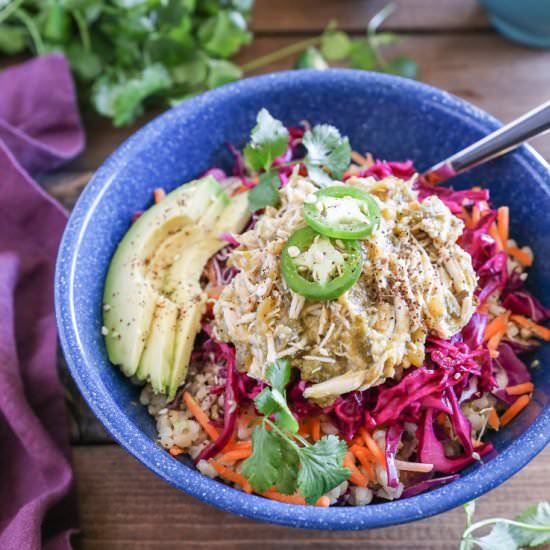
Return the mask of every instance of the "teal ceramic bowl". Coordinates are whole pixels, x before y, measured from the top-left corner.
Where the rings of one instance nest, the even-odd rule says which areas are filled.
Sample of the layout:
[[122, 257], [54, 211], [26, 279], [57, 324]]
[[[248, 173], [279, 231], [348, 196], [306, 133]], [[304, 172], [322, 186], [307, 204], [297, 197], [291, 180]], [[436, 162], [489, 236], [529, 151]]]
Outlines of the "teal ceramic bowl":
[[508, 38], [522, 44], [533, 47], [550, 48], [550, 2], [546, 0], [479, 0], [480, 4], [487, 10], [489, 19], [496, 29]]

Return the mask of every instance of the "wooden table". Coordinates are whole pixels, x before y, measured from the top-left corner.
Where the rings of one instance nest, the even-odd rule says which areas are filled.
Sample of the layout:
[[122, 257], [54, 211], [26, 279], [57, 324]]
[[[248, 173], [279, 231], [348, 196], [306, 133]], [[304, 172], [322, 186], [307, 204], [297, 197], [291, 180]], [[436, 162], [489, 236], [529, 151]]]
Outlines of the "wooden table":
[[[455, 548], [464, 522], [463, 511], [459, 509], [409, 525], [358, 533], [302, 531], [261, 524], [219, 511], [179, 492], [164, 483], [112, 442], [88, 410], [62, 365], [71, 414], [74, 459], [80, 503], [81, 531], [77, 538], [78, 546], [84, 548], [188, 548], [211, 547], [244, 548], [270, 547], [287, 548], [342, 548], [360, 545], [364, 548]], [[473, 0], [399, 0], [396, 13], [384, 27], [404, 35], [399, 49], [419, 62], [419, 79], [463, 97], [504, 120], [509, 120], [547, 99], [550, 94], [550, 52], [524, 48], [506, 41], [493, 31]], [[239, 55], [238, 62], [244, 62], [305, 37], [318, 34], [330, 19], [338, 19], [341, 28], [358, 35], [363, 33], [368, 20], [387, 0], [257, 0], [253, 25], [256, 35], [255, 42]], [[140, 125], [114, 130], [108, 121], [93, 116], [85, 116], [88, 146], [80, 157], [43, 181], [50, 192], [70, 207], [93, 172], [109, 153]], [[501, 514], [511, 517], [529, 503], [550, 498], [550, 452], [550, 448], [511, 480], [479, 500], [479, 516]], [[535, 144], [543, 155], [550, 159], [550, 137], [538, 138]], [[272, 71], [290, 67], [292, 60], [285, 60], [267, 68]]]

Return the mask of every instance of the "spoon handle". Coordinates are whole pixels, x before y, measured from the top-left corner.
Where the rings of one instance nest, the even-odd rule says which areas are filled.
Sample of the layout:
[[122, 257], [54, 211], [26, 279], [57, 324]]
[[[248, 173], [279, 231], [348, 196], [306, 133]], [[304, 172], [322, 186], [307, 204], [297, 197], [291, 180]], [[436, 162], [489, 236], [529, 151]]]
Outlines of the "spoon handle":
[[528, 139], [550, 130], [550, 101], [547, 101], [524, 115], [455, 154], [433, 166], [423, 174], [424, 178], [432, 184], [438, 184], [467, 170], [506, 153], [515, 148]]

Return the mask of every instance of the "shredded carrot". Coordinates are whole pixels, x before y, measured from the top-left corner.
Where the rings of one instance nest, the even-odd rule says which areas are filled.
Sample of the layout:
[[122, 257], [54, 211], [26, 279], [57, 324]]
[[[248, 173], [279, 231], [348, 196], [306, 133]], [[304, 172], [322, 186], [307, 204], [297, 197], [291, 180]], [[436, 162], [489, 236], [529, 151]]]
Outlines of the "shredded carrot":
[[497, 222], [499, 234], [502, 243], [505, 248], [509, 237], [509, 208], [506, 206], [498, 208], [497, 214]]
[[248, 188], [244, 185], [242, 184], [231, 193], [231, 197], [234, 197], [244, 192], [248, 191]]
[[533, 263], [533, 256], [527, 252], [526, 252], [518, 247], [509, 246], [507, 249], [508, 254], [512, 256], [519, 261], [522, 265], [526, 267], [530, 267]]
[[311, 437], [314, 442], [318, 441], [321, 437], [320, 416], [316, 416], [311, 418], [310, 423]]
[[374, 480], [375, 478], [375, 473], [371, 462], [372, 460], [372, 456], [366, 447], [361, 446], [357, 445], [353, 445], [350, 450], [359, 461], [363, 467], [366, 471], [368, 478]]
[[472, 217], [468, 211], [465, 207], [462, 207], [462, 211], [461, 216], [464, 222], [466, 228], [470, 229], [474, 227], [473, 226]]
[[176, 445], [173, 445], [169, 450], [170, 455], [174, 457], [184, 453], [185, 452], [184, 449], [183, 449]]
[[503, 251], [505, 248], [505, 246], [501, 239], [499, 232], [497, 228], [496, 223], [493, 223], [489, 229], [489, 233], [494, 240], [495, 240], [496, 246], [498, 251]]
[[157, 204], [166, 196], [166, 192], [161, 188], [156, 188], [153, 193], [154, 197], [154, 201], [156, 205]]
[[242, 486], [244, 491], [248, 493], [252, 493], [252, 489], [247, 479], [242, 475], [224, 466], [218, 462], [213, 459], [209, 459], [209, 463], [216, 471], [221, 477], [227, 480]]
[[478, 313], [486, 315], [488, 314], [489, 307], [489, 303], [487, 300], [480, 305], [478, 306], [477, 311]]
[[225, 453], [220, 456], [219, 460], [226, 464], [232, 464], [239, 460], [247, 459], [252, 453], [252, 448], [248, 449], [242, 448], [244, 449], [238, 449]]
[[496, 335], [500, 334], [504, 335], [507, 329], [507, 325], [509, 318], [511, 312], [507, 311], [495, 317], [487, 326], [484, 335], [484, 340], [488, 341]]
[[426, 473], [433, 471], [434, 465], [429, 463], [412, 462], [395, 459], [395, 465], [398, 470], [409, 471], [413, 472]]
[[251, 452], [252, 448], [252, 442], [250, 441], [240, 441], [236, 442], [231, 442], [226, 445], [223, 450], [223, 453], [227, 453], [235, 451], [250, 450]]
[[499, 353], [497, 350], [504, 335], [504, 333], [499, 333], [490, 338], [487, 343], [487, 347], [490, 353], [491, 358], [495, 359], [499, 357]]
[[328, 496], [324, 495], [317, 500], [316, 505], [316, 506], [321, 507], [329, 507], [330, 505], [330, 500]]
[[351, 474], [349, 480], [357, 486], [366, 487], [368, 483], [367, 479], [358, 469], [355, 464], [355, 460], [354, 455], [349, 451], [344, 459], [343, 465], [350, 470]]
[[211, 424], [210, 420], [206, 414], [197, 403], [194, 399], [189, 392], [184, 392], [183, 397], [185, 403], [190, 411], [202, 427], [207, 433], [212, 440], [216, 440], [219, 436], [219, 434], [215, 427]]
[[299, 422], [299, 426], [298, 433], [303, 437], [309, 437], [310, 435], [310, 422], [309, 418], [308, 418]]
[[521, 315], [511, 315], [511, 320], [521, 327], [528, 329], [536, 335], [546, 341], [550, 340], [550, 329], [538, 324], [531, 320]]
[[368, 162], [366, 157], [363, 156], [363, 155], [356, 151], [352, 151], [351, 154], [351, 158], [355, 163], [361, 167], [366, 166]]
[[474, 227], [477, 225], [480, 220], [481, 216], [480, 214], [480, 210], [477, 204], [475, 204], [472, 209], [472, 226]]
[[292, 504], [305, 505], [306, 503], [305, 498], [300, 495], [286, 495], [275, 490], [270, 490], [260, 494], [264, 497], [281, 502]]
[[524, 394], [532, 392], [534, 390], [534, 386], [532, 382], [528, 382], [510, 386], [505, 388], [506, 393], [511, 396], [515, 396]]
[[488, 418], [488, 423], [489, 425], [493, 430], [498, 431], [500, 427], [500, 420], [496, 411], [494, 407], [491, 407]]
[[385, 460], [385, 456], [372, 437], [364, 427], [360, 427], [359, 432], [365, 443], [367, 447], [371, 452], [375, 460], [381, 465], [385, 468], [386, 466]]
[[525, 394], [519, 397], [502, 415], [500, 418], [500, 422], [501, 426], [505, 426], [520, 412], [527, 406], [531, 398], [529, 395]]

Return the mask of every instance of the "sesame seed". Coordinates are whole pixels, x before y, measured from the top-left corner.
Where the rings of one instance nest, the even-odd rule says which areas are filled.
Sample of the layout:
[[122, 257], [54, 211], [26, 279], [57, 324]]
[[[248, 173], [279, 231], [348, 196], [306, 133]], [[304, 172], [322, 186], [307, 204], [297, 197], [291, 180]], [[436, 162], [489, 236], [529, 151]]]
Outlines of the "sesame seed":
[[103, 310], [106, 312], [110, 310], [111, 308], [110, 304], [104, 304], [103, 306]]
[[476, 452], [472, 452], [471, 456], [474, 460], [479, 461], [481, 460], [481, 456]]
[[107, 336], [109, 333], [109, 331], [107, 327], [106, 326], [102, 326], [101, 331], [101, 332], [103, 336]]

